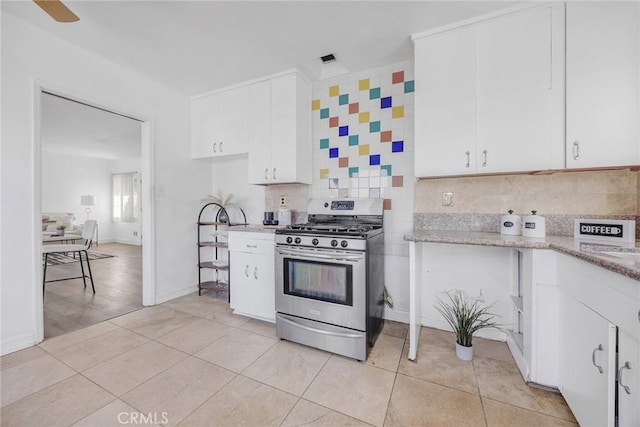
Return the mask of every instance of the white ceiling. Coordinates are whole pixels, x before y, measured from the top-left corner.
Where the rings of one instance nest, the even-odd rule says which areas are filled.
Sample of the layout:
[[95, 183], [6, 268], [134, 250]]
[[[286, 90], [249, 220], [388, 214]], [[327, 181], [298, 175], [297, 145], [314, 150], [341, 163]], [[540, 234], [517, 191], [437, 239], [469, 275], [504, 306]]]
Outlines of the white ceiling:
[[240, 83], [295, 67], [299, 69], [313, 81], [318, 79], [321, 69], [320, 56], [333, 52], [348, 72], [356, 72], [404, 61], [413, 58], [411, 34], [511, 6], [517, 2], [491, 1], [240, 1], [64, 1], [80, 18], [79, 22], [67, 24], [56, 23], [31, 1], [2, 0], [1, 5], [3, 11], [144, 75], [161, 84], [190, 96]]
[[137, 121], [59, 97], [43, 93], [41, 100], [42, 115], [41, 130], [42, 149], [46, 151], [53, 151], [77, 156], [109, 159], [132, 158], [141, 157], [141, 123]]

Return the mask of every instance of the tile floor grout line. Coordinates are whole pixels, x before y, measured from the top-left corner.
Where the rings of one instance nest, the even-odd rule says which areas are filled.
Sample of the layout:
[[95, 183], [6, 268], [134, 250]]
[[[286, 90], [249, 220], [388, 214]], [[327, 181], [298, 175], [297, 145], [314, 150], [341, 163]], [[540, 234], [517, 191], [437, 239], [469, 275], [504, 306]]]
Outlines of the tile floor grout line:
[[573, 421], [553, 415], [539, 411], [533, 410], [533, 409], [520, 406], [488, 397], [482, 397], [489, 401], [495, 402], [499, 404], [504, 405], [526, 411], [535, 414], [556, 419], [564, 422], [573, 423]]
[[471, 361], [474, 374], [475, 380], [479, 398], [480, 398], [480, 402], [482, 410], [484, 422], [486, 427], [488, 427], [488, 423], [486, 411], [484, 403], [484, 399], [480, 389], [477, 371], [476, 370], [475, 362], [473, 360]]

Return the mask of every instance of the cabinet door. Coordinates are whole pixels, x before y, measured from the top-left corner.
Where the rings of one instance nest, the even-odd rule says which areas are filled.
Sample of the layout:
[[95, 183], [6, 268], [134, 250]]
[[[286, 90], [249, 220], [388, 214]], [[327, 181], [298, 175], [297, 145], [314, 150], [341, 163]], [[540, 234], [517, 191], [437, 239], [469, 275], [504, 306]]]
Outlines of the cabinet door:
[[619, 427], [635, 427], [640, 426], [640, 343], [623, 331], [619, 329], [618, 342], [618, 410], [619, 414], [618, 423]]
[[560, 390], [580, 425], [614, 426], [615, 391], [615, 352], [616, 328], [606, 320], [576, 300], [566, 295], [562, 295], [560, 307]]
[[214, 152], [213, 147], [215, 143], [217, 149], [218, 142], [213, 135], [217, 135], [218, 123], [218, 98], [214, 95], [204, 97], [195, 99], [191, 101], [191, 150], [192, 158], [200, 158], [213, 156]]
[[470, 27], [447, 32], [415, 41], [415, 68], [417, 85], [415, 95], [415, 174], [419, 177], [476, 173], [476, 27]]
[[551, 165], [552, 135], [552, 72], [551, 7], [542, 7], [529, 10], [488, 21], [478, 26], [478, 120], [477, 147], [477, 173], [525, 171], [549, 169]]
[[246, 312], [247, 303], [252, 297], [252, 291], [250, 271], [250, 265], [252, 262], [251, 254], [240, 252], [231, 251], [229, 254], [230, 276], [230, 307], [236, 310]]
[[639, 28], [640, 4], [636, 2], [567, 2], [566, 29], [567, 56], [566, 71], [566, 163], [568, 168], [627, 165], [640, 163], [639, 113], [639, 59], [640, 41]]
[[230, 258], [231, 282], [230, 306], [240, 314], [271, 321], [275, 321], [275, 288], [274, 255], [254, 254], [239, 252], [231, 252]]
[[271, 136], [271, 81], [265, 81], [253, 84], [248, 87], [248, 105], [247, 114], [250, 120], [248, 125], [249, 141], [248, 172], [250, 184], [264, 184], [269, 182], [271, 177], [271, 147], [272, 143]]
[[246, 125], [247, 109], [247, 86], [237, 88], [228, 90], [217, 94], [218, 102], [218, 125], [215, 130], [217, 133], [213, 136], [218, 142], [217, 147], [214, 143], [214, 156], [221, 156], [238, 154], [247, 152], [247, 144], [248, 134]]
[[297, 125], [297, 100], [296, 96], [297, 90], [297, 76], [292, 74], [272, 79], [271, 85], [272, 89], [271, 93], [272, 105], [271, 115], [272, 127], [272, 149], [271, 168], [269, 172], [271, 182], [278, 183], [295, 182], [297, 161], [296, 155], [297, 135], [296, 129]]

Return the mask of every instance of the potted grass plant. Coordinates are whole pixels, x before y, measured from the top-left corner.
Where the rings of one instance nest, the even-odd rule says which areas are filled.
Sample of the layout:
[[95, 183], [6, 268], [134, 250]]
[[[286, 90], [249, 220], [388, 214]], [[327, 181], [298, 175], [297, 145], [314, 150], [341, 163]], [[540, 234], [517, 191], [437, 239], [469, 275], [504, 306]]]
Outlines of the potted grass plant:
[[57, 227], [56, 231], [54, 235], [59, 236], [64, 236], [65, 231], [67, 227], [67, 225], [66, 224], [62, 224], [58, 226]]
[[452, 328], [456, 335], [456, 354], [460, 359], [470, 361], [473, 357], [473, 349], [472, 344], [473, 336], [478, 330], [486, 328], [493, 328], [500, 329], [499, 325], [494, 321], [496, 315], [490, 312], [491, 306], [485, 306], [477, 299], [469, 298], [465, 292], [458, 289], [446, 292], [447, 297], [446, 300], [436, 297], [437, 302], [436, 308], [443, 316]]

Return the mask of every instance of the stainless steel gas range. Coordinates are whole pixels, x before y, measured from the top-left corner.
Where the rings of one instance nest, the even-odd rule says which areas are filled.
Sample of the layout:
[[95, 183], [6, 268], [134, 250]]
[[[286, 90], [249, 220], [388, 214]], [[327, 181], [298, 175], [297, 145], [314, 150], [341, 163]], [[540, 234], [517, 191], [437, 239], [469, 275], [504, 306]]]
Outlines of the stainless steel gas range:
[[278, 337], [360, 360], [365, 360], [382, 327], [384, 303], [384, 260], [383, 199], [311, 199], [308, 209], [308, 223], [296, 224], [276, 231], [276, 328]]

